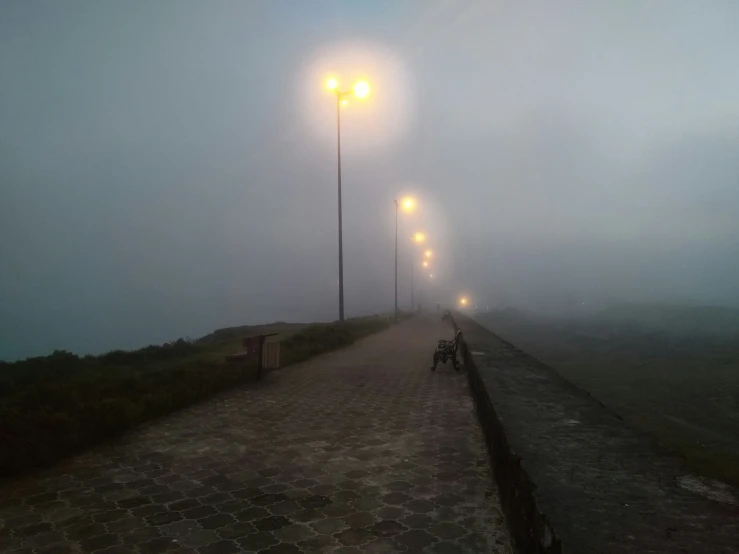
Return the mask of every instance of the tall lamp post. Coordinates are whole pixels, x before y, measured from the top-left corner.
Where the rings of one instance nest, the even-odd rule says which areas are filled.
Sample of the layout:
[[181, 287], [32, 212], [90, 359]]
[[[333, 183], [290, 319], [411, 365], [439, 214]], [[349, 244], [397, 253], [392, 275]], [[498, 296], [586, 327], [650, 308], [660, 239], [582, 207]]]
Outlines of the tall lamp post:
[[[398, 219], [399, 199], [394, 199], [395, 207], [395, 288], [394, 309], [395, 321], [398, 322]], [[409, 197], [401, 199], [400, 204], [405, 212], [411, 212], [415, 207], [415, 201]]]
[[334, 92], [336, 97], [337, 123], [337, 148], [338, 190], [338, 226], [339, 266], [339, 321], [344, 322], [343, 267], [343, 242], [342, 209], [341, 165], [341, 117], [340, 119], [341, 106], [348, 104], [348, 97], [352, 94], [361, 99], [365, 98], [369, 95], [370, 89], [369, 85], [365, 81], [360, 81], [355, 84], [352, 91], [340, 91], [338, 87], [338, 81], [334, 78], [330, 78], [327, 82], [328, 89]]

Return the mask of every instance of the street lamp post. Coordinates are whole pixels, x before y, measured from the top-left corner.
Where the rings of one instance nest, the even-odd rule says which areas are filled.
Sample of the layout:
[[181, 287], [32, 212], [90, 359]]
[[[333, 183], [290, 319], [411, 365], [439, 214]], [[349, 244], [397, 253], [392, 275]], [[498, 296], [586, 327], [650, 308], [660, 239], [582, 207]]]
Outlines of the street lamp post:
[[[415, 260], [415, 256], [412, 256], [411, 273], [411, 304], [412, 312], [416, 311], [415, 310], [414, 281], [414, 269], [416, 261]], [[425, 235], [418, 231], [415, 235], [411, 236], [411, 240], [419, 244], [425, 242]]]
[[338, 81], [332, 77], [327, 83], [327, 87], [331, 90], [335, 92], [336, 98], [337, 122], [337, 158], [338, 204], [338, 222], [339, 274], [339, 321], [344, 323], [344, 301], [343, 278], [343, 236], [342, 213], [341, 162], [341, 106], [348, 103], [347, 97], [353, 93], [358, 98], [365, 98], [369, 95], [370, 87], [366, 82], [361, 81], [354, 85], [353, 91], [340, 91], [338, 88]]
[[415, 261], [414, 259], [411, 265], [411, 311], [414, 312], [415, 310], [414, 287], [414, 271]]
[[410, 197], [405, 197], [400, 201], [397, 199], [394, 200], [395, 208], [395, 300], [394, 304], [395, 312], [395, 321], [398, 322], [398, 215], [399, 207], [400, 205], [405, 212], [412, 212], [415, 208], [416, 201]]
[[398, 320], [398, 200], [396, 199], [394, 200], [395, 206], [395, 265], [394, 302], [394, 314], [395, 322], [399, 321]]
[[337, 164], [338, 174], [337, 178], [338, 184], [338, 247], [339, 251], [338, 255], [339, 265], [339, 321], [344, 323], [344, 301], [343, 278], [343, 236], [342, 213], [342, 198], [341, 175], [341, 120], [340, 116], [341, 108], [341, 95], [336, 88], [337, 126]]

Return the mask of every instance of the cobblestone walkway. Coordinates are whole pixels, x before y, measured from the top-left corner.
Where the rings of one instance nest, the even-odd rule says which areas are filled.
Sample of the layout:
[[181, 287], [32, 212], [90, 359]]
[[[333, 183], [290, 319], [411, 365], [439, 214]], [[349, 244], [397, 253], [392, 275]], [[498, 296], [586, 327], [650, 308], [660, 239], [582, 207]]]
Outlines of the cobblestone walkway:
[[248, 385], [145, 427], [114, 444], [96, 449], [20, 482], [0, 484], [0, 552], [76, 553], [80, 552], [131, 553], [229, 553], [233, 552], [296, 553], [330, 552], [335, 554], [409, 552], [453, 553], [510, 552], [509, 539], [486, 461], [483, 444], [463, 373], [455, 374], [450, 365], [429, 371], [434, 341], [453, 334], [435, 318], [418, 318], [358, 342], [351, 347], [271, 374], [262, 382]]

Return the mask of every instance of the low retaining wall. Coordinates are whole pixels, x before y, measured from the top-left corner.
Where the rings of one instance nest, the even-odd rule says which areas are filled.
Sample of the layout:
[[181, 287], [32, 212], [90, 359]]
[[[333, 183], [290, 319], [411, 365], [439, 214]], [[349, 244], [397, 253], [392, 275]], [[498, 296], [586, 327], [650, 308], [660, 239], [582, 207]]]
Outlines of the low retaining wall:
[[454, 312], [451, 324], [463, 332], [461, 352], [503, 506], [520, 553], [570, 554], [681, 553], [739, 554], [739, 493], [728, 486], [689, 474], [681, 460], [661, 450], [649, 437], [625, 425], [619, 416], [553, 370], [463, 315]]

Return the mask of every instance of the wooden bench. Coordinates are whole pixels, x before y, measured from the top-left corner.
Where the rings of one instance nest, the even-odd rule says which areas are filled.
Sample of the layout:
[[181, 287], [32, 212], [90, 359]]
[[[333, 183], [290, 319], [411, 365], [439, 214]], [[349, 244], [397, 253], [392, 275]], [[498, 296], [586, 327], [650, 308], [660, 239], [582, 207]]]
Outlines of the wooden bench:
[[457, 330], [454, 339], [450, 341], [440, 339], [433, 355], [433, 364], [430, 370], [434, 371], [439, 361], [445, 364], [450, 358], [455, 371], [459, 370], [457, 363], [456, 355], [459, 347], [459, 344], [462, 334], [461, 330]]
[[246, 363], [252, 360], [256, 360], [257, 364], [257, 379], [260, 380], [263, 369], [274, 369], [279, 368], [279, 342], [267, 344], [265, 350], [265, 342], [268, 337], [279, 335], [277, 333], [269, 333], [271, 334], [258, 335], [246, 337], [242, 340], [243, 351], [226, 356], [227, 362], [239, 362]]

